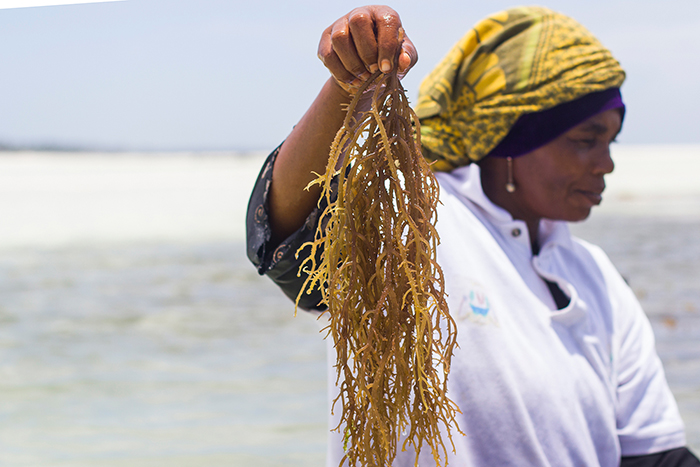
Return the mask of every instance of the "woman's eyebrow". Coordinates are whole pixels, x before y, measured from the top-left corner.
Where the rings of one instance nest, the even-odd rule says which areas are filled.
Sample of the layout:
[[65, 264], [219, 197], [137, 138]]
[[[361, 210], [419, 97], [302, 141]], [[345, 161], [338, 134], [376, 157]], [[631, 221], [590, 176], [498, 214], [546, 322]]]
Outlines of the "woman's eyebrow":
[[[596, 122], [588, 122], [580, 127], [580, 131], [588, 132], [597, 135], [601, 135], [607, 133], [608, 129], [608, 126], [602, 123]], [[620, 127], [613, 137], [613, 139], [617, 137], [621, 131], [622, 127]]]
[[608, 131], [608, 127], [604, 124], [596, 122], [588, 122], [580, 127], [580, 130], [588, 132], [592, 132], [598, 134], [603, 134]]

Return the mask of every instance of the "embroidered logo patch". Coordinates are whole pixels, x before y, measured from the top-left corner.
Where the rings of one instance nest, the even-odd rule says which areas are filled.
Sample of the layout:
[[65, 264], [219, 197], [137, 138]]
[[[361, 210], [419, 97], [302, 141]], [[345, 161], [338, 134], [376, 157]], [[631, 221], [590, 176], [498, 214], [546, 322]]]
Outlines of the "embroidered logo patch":
[[455, 318], [459, 320], [468, 320], [480, 324], [487, 324], [498, 325], [498, 322], [493, 312], [491, 302], [484, 288], [478, 283], [471, 282], [464, 288]]
[[468, 298], [468, 303], [473, 313], [479, 315], [483, 316], [487, 316], [490, 310], [490, 304], [488, 298], [484, 292], [472, 289], [469, 293]]

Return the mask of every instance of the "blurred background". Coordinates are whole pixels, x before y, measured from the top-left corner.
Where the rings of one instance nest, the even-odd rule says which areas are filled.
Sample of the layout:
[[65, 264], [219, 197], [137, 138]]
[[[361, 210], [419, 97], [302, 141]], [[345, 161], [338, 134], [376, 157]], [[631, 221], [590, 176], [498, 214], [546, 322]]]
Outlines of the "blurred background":
[[[328, 75], [315, 55], [319, 35], [331, 22], [358, 4], [345, 1], [130, 0], [117, 2], [0, 10], [0, 285], [0, 465], [15, 466], [292, 466], [324, 465], [326, 432], [325, 345], [313, 315], [293, 316], [293, 305], [246, 261], [244, 241], [244, 218], [248, 195], [266, 154], [280, 143], [305, 110]], [[610, 48], [629, 74], [622, 91], [628, 108], [624, 128], [613, 154], [618, 168], [609, 178], [605, 200], [587, 222], [573, 226], [574, 233], [603, 247], [635, 290], [655, 328], [658, 349], [687, 426], [689, 444], [700, 453], [700, 183], [700, 134], [697, 130], [700, 90], [694, 80], [700, 73], [700, 4], [695, 0], [674, 1], [558, 0], [545, 5], [579, 19]], [[394, 4], [421, 58], [403, 83], [414, 101], [420, 81], [476, 20], [513, 4], [498, 0], [479, 3], [435, 0]]]

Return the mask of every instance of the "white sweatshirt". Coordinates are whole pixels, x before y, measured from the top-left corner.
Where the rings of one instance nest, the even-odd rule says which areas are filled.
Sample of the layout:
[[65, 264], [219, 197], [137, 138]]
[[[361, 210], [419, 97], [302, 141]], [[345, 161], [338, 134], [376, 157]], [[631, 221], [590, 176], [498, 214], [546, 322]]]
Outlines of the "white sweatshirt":
[[[437, 258], [444, 271], [450, 312], [458, 323], [458, 346], [453, 357], [447, 392], [463, 411], [457, 420], [466, 437], [453, 430], [456, 452], [448, 457], [450, 466], [497, 466], [618, 466], [622, 455], [640, 455], [685, 446], [684, 426], [657, 356], [651, 327], [635, 296], [601, 249], [571, 236], [565, 222], [542, 220], [540, 227], [540, 254], [532, 257], [526, 224], [489, 201], [481, 189], [479, 169], [475, 164], [438, 175], [442, 193], [437, 226], [441, 240]], [[337, 467], [343, 455], [343, 435], [330, 433], [327, 466]], [[571, 298], [568, 307], [558, 311], [542, 276], [556, 283]], [[397, 456], [394, 466], [414, 466], [414, 453], [404, 451]], [[335, 398], [333, 358], [329, 358], [329, 398]], [[435, 465], [430, 452], [421, 452], [420, 467]], [[337, 415], [330, 420], [330, 427], [337, 426]]]

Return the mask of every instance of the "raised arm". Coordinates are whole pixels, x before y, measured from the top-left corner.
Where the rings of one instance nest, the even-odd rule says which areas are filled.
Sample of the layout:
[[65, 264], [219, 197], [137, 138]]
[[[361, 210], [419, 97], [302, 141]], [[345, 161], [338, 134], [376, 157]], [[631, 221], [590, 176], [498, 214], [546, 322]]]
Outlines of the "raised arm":
[[274, 242], [281, 241], [299, 228], [316, 205], [320, 194], [319, 187], [303, 190], [315, 177], [312, 172], [321, 173], [325, 171], [331, 144], [345, 117], [343, 105], [350, 102], [352, 92], [374, 72], [378, 70], [388, 72], [398, 65], [400, 73], [404, 74], [417, 62], [417, 54], [414, 46], [404, 33], [399, 15], [387, 6], [365, 6], [353, 10], [336, 21], [323, 32], [318, 49], [318, 56], [332, 74], [310, 107], [282, 145], [274, 167], [269, 197], [269, 218]]

